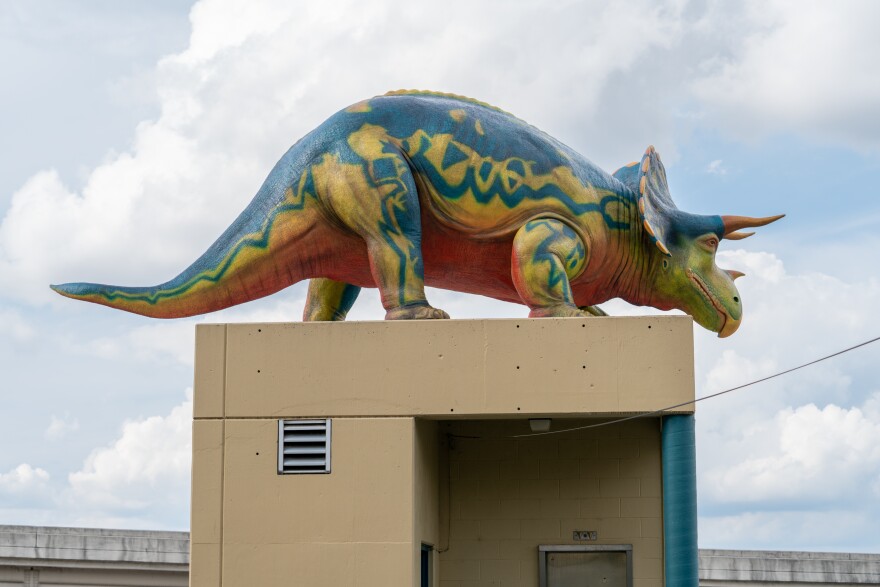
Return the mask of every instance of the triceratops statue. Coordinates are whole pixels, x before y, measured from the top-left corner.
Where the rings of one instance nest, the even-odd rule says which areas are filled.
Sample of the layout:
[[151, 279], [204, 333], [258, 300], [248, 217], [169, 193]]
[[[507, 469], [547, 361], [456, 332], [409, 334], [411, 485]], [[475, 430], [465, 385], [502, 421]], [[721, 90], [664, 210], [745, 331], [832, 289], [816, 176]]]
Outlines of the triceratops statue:
[[303, 320], [343, 320], [362, 287], [379, 287], [387, 319], [449, 318], [426, 301], [425, 284], [528, 305], [531, 317], [571, 317], [604, 313], [594, 306], [616, 296], [636, 305], [683, 310], [703, 326], [723, 337], [732, 334], [740, 324], [743, 309], [733, 280], [742, 274], [717, 268], [714, 257], [720, 240], [750, 236], [739, 229], [766, 225], [781, 217], [700, 216], [683, 212], [671, 200], [660, 155], [650, 146], [642, 158], [609, 175], [570, 148], [506, 112], [472, 99], [434, 92], [398, 91], [360, 102], [339, 112], [294, 144], [275, 166], [250, 204], [200, 258], [174, 279], [154, 287], [123, 287], [84, 283], [52, 286], [60, 294], [151, 317], [177, 318], [210, 312], [268, 295], [304, 279], [311, 279]]

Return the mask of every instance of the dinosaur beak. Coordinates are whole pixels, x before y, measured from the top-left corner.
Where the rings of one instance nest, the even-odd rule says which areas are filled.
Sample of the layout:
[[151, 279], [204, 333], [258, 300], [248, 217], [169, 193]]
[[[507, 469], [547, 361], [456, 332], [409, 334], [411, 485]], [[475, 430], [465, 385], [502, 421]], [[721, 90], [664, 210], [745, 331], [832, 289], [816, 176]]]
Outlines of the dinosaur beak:
[[725, 322], [722, 328], [718, 333], [718, 338], [725, 338], [733, 334], [739, 327], [742, 319], [734, 319], [729, 315], [727, 314]]
[[739, 216], [720, 216], [724, 225], [724, 238], [728, 238], [737, 240], [751, 235], [735, 232], [744, 228], [750, 228], [764, 226], [783, 218], [785, 214], [768, 217], [758, 218]]

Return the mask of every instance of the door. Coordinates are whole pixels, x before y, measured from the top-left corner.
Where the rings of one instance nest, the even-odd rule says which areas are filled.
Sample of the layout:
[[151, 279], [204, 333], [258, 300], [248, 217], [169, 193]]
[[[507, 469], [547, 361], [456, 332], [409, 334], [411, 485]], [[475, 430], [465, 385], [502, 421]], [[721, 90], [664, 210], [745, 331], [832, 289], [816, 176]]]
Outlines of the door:
[[632, 587], [631, 545], [597, 546], [566, 546], [542, 546], [540, 552], [539, 568], [541, 575], [540, 587]]

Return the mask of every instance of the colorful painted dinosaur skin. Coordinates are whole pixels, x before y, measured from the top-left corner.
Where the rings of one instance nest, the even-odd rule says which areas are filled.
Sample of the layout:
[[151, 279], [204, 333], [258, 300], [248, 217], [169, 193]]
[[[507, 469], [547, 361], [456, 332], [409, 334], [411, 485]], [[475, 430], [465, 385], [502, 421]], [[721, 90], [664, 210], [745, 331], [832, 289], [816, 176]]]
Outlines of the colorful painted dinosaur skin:
[[52, 286], [60, 294], [152, 317], [175, 318], [210, 312], [268, 295], [301, 280], [311, 278], [303, 320], [343, 320], [362, 287], [379, 287], [387, 319], [447, 318], [448, 314], [427, 304], [424, 285], [483, 295], [529, 306], [532, 317], [568, 317], [603, 313], [593, 306], [616, 296], [638, 305], [684, 310], [703, 326], [726, 337], [741, 323], [741, 304], [733, 281], [740, 273], [718, 269], [713, 259], [720, 240], [749, 236], [735, 231], [779, 219], [692, 215], [676, 209], [669, 195], [664, 168], [652, 146], [641, 159], [609, 175], [557, 140], [501, 110], [468, 98], [431, 92], [401, 91], [363, 101], [337, 113], [294, 145], [275, 166], [249, 206], [200, 258], [176, 278], [155, 287], [122, 287], [83, 283]]

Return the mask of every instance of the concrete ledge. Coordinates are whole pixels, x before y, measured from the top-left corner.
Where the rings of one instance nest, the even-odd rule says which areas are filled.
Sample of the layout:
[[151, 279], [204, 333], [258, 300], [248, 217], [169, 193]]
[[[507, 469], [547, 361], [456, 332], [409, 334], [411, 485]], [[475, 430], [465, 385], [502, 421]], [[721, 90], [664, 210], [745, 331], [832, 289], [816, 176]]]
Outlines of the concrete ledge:
[[[474, 417], [603, 416], [648, 412], [694, 399], [692, 319], [684, 316], [598, 318], [409, 321], [198, 325], [194, 418], [215, 418], [419, 416], [441, 419]], [[693, 413], [692, 404], [677, 409], [675, 413]]]
[[0, 565], [28, 565], [53, 566], [53, 561], [69, 566], [71, 562], [81, 566], [91, 563], [116, 563], [155, 567], [167, 566], [171, 570], [178, 570], [189, 563], [189, 533], [148, 531], [18, 526], [0, 526]]
[[700, 585], [722, 585], [735, 582], [742, 583], [817, 583], [862, 585], [867, 584], [880, 584], [880, 554], [825, 553], [809, 552], [719, 550], [702, 549], [700, 553]]

